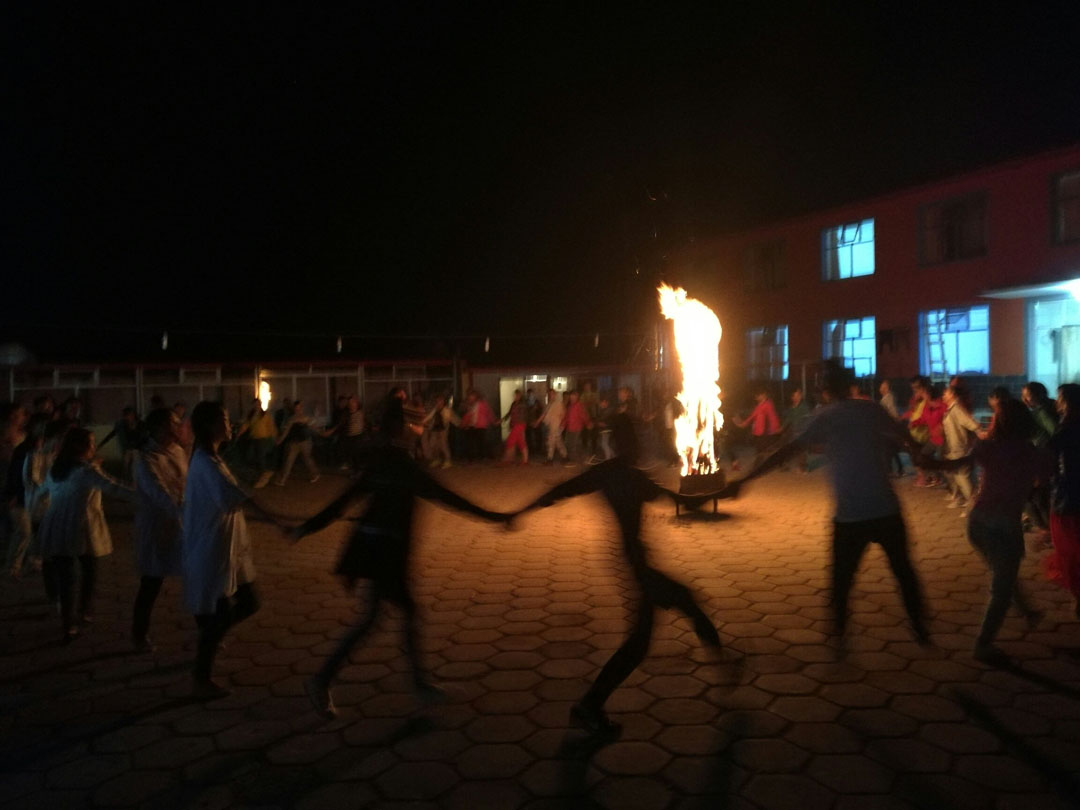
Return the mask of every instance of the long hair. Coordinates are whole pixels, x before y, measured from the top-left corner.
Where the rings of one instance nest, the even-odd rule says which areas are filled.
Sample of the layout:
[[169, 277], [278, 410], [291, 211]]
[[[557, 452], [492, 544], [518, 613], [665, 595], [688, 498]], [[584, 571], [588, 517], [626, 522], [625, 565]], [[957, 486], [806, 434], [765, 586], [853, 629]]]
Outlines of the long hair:
[[1028, 410], [1019, 400], [1009, 399], [1001, 402], [1000, 411], [994, 421], [991, 438], [995, 440], [1009, 440], [1013, 439], [1030, 440], [1036, 430], [1036, 423]]
[[1065, 401], [1065, 412], [1062, 418], [1062, 423], [1069, 423], [1080, 422], [1080, 385], [1073, 383], [1069, 383], [1059, 386], [1058, 391], [1059, 397]]
[[74, 468], [83, 462], [84, 458], [91, 446], [92, 436], [90, 431], [82, 428], [72, 427], [67, 432], [62, 441], [56, 458], [50, 470], [52, 478], [57, 481], [65, 481]]
[[209, 401], [202, 401], [196, 405], [191, 414], [191, 426], [196, 444], [207, 452], [213, 453], [214, 435], [217, 423], [224, 411], [224, 407], [221, 403]]

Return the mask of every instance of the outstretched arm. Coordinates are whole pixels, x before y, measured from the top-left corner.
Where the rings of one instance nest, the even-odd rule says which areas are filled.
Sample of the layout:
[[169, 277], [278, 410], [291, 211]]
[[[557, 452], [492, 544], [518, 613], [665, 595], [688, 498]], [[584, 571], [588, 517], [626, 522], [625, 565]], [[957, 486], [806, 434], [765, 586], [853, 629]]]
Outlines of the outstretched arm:
[[366, 476], [362, 476], [358, 481], [322, 510], [296, 527], [291, 534], [295, 542], [308, 534], [319, 531], [340, 518], [352, 501], [367, 491]]
[[572, 478], [556, 486], [519, 511], [521, 512], [549, 506], [560, 500], [597, 491], [601, 485], [601, 468], [597, 467]]
[[496, 512], [482, 508], [440, 484], [433, 478], [422, 471], [418, 471], [420, 476], [416, 492], [419, 497], [438, 502], [450, 508], [470, 514], [479, 518], [495, 522], [505, 522], [511, 517], [504, 513]]

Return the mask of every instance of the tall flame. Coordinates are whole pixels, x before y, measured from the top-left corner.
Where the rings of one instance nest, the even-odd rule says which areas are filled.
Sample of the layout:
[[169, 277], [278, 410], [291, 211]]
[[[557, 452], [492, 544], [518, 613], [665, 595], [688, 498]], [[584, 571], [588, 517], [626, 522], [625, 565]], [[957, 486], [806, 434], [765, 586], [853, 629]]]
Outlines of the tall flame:
[[675, 346], [682, 374], [681, 390], [676, 397], [685, 410], [675, 421], [676, 444], [682, 463], [682, 476], [713, 472], [718, 468], [714, 452], [714, 431], [723, 425], [720, 403], [718, 347], [723, 332], [717, 317], [703, 302], [687, 297], [686, 290], [662, 284], [658, 289], [662, 314], [674, 323]]
[[263, 410], [267, 410], [271, 399], [271, 389], [269, 383], [265, 380], [260, 380], [258, 392], [258, 396]]

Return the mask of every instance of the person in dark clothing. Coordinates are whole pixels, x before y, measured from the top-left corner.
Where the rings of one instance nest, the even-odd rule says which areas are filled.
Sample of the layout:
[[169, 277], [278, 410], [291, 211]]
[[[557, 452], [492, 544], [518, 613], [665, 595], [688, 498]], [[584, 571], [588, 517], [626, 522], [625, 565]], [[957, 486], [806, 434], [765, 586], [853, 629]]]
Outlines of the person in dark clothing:
[[1059, 425], [1048, 445], [1054, 457], [1054, 474], [1051, 481], [1052, 488], [1050, 522], [1051, 538], [1054, 550], [1044, 561], [1045, 570], [1049, 579], [1069, 590], [1076, 600], [1076, 615], [1080, 619], [1080, 385], [1069, 383], [1058, 387], [1057, 409], [1061, 417]]
[[412, 540], [412, 520], [417, 498], [432, 500], [491, 521], [507, 521], [510, 516], [480, 508], [442, 486], [422, 470], [410, 454], [413, 435], [406, 423], [404, 408], [399, 400], [390, 400], [381, 427], [384, 441], [365, 452], [361, 475], [349, 489], [327, 507], [294, 530], [294, 541], [321, 529], [340, 517], [352, 503], [368, 497], [366, 508], [335, 569], [351, 589], [359, 579], [372, 580], [373, 587], [370, 603], [360, 623], [347, 632], [319, 672], [305, 681], [305, 690], [319, 714], [325, 717], [335, 716], [336, 712], [330, 691], [331, 680], [354, 648], [361, 643], [373, 626], [383, 602], [394, 604], [403, 612], [405, 651], [411, 663], [415, 691], [421, 700], [430, 701], [442, 696], [440, 690], [429, 682], [419, 659], [416, 628], [416, 607], [408, 579]]
[[907, 535], [898, 500], [889, 480], [889, 459], [905, 438], [903, 431], [875, 402], [849, 399], [850, 372], [831, 359], [825, 364], [824, 391], [829, 403], [814, 413], [799, 437], [781, 447], [743, 479], [728, 485], [735, 492], [747, 482], [774, 469], [806, 447], [819, 444], [824, 445], [836, 501], [833, 542], [833, 603], [836, 631], [842, 645], [848, 617], [848, 599], [860, 559], [869, 543], [876, 542], [882, 547], [899, 585], [901, 595], [914, 635], [920, 644], [928, 643], [921, 587], [910, 559]]
[[641, 512], [644, 503], [665, 495], [682, 505], [695, 508], [708, 498], [685, 496], [663, 488], [634, 466], [639, 454], [638, 442], [631, 419], [624, 413], [612, 417], [612, 430], [616, 456], [553, 488], [521, 511], [549, 506], [565, 498], [596, 492], [602, 494], [614, 512], [621, 532], [622, 548], [639, 592], [633, 626], [627, 639], [606, 664], [584, 696], [571, 710], [571, 721], [594, 735], [614, 739], [620, 732], [619, 726], [608, 718], [603, 709], [606, 700], [645, 658], [652, 636], [656, 608], [678, 609], [691, 620], [698, 638], [718, 656], [721, 646], [718, 632], [696, 601], [690, 589], [649, 565], [647, 550], [641, 539]]

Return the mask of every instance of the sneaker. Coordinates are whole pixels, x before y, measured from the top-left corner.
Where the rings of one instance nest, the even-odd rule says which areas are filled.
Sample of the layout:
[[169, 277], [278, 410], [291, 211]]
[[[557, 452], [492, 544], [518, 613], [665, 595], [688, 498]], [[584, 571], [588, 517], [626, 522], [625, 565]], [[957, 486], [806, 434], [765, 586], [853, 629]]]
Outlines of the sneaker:
[[452, 467], [453, 465], [451, 461], [447, 460], [446, 460], [441, 465], [443, 469], [447, 469]]
[[227, 697], [231, 694], [231, 690], [220, 685], [211, 679], [205, 679], [193, 678], [192, 685], [192, 696], [197, 699], [202, 700], [214, 700]]
[[581, 703], [576, 703], [570, 711], [570, 719], [571, 725], [584, 729], [590, 736], [611, 740], [617, 739], [621, 734], [621, 725], [610, 720], [602, 710], [588, 707]]
[[332, 719], [338, 715], [328, 685], [318, 677], [312, 676], [304, 680], [304, 689], [317, 714], [326, 719]]
[[270, 481], [273, 476], [273, 472], [265, 472], [255, 481], [254, 488], [258, 489], [266, 486]]
[[432, 460], [429, 464], [430, 469], [431, 468], [435, 468], [439, 466], [440, 462], [437, 460]]
[[286, 482], [284, 480], [278, 479], [274, 481], [274, 484], [279, 487], [284, 487]]
[[320, 480], [321, 476], [318, 474], [316, 474], [309, 479], [309, 483], [313, 483], [312, 484], [316, 483]]

